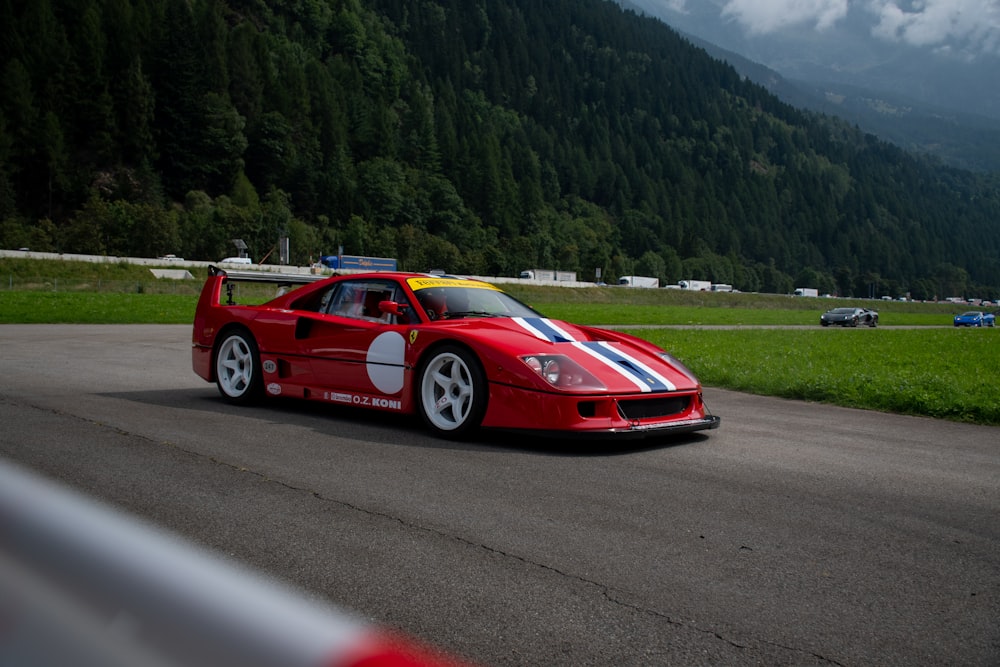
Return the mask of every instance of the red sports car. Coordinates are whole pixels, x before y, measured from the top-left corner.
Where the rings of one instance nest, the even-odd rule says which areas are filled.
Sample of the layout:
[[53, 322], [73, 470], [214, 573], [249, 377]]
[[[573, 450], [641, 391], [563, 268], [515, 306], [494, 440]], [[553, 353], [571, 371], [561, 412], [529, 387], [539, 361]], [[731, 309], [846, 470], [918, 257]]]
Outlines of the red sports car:
[[[518, 430], [561, 436], [589, 435], [623, 437], [714, 429], [721, 421], [705, 408], [700, 382], [679, 361], [652, 344], [631, 335], [548, 319], [489, 283], [470, 279], [409, 273], [375, 273], [318, 277], [229, 271], [210, 266], [194, 319], [192, 361], [196, 374], [216, 384], [223, 397], [234, 403], [247, 403], [264, 396], [283, 396], [418, 415], [436, 434], [454, 439], [467, 436], [479, 427]], [[235, 298], [240, 282], [272, 282], [281, 285], [281, 292], [295, 283], [307, 283], [260, 305], [238, 305]]]

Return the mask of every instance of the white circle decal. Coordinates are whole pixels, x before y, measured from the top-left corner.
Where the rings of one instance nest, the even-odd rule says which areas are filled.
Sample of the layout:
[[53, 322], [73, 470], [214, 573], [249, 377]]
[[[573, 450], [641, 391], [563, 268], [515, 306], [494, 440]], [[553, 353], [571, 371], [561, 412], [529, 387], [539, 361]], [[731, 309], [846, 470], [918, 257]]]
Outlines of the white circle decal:
[[373, 340], [367, 352], [366, 365], [369, 378], [375, 387], [384, 394], [396, 394], [403, 388], [404, 376], [403, 364], [404, 360], [405, 344], [404, 338], [397, 332], [391, 331], [382, 333]]

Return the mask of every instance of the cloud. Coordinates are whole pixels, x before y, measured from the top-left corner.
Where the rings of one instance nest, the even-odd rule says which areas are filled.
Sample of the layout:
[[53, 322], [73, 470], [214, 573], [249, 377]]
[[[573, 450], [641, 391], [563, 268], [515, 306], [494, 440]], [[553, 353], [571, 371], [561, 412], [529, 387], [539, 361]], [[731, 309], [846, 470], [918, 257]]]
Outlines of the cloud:
[[897, 0], [869, 0], [868, 9], [877, 16], [878, 22], [872, 31], [873, 35], [884, 40], [905, 43], [919, 47], [931, 47], [943, 51], [961, 51], [969, 53], [989, 53], [1000, 55], [1000, 0], [912, 0], [908, 3], [901, 3]]
[[670, 10], [681, 13], [687, 13], [686, 4], [686, 0], [659, 0], [661, 5]]
[[735, 19], [752, 35], [761, 35], [797, 25], [810, 25], [818, 30], [824, 30], [832, 26], [847, 15], [848, 7], [848, 0], [728, 0], [722, 10], [722, 16]]
[[868, 15], [864, 22], [871, 25], [871, 35], [882, 41], [905, 44], [971, 58], [983, 54], [1000, 55], [1000, 0], [646, 0], [670, 11], [688, 13], [692, 3], [711, 3], [718, 7], [722, 18], [735, 21], [748, 35], [759, 37], [787, 29], [808, 29], [823, 31], [835, 28], [852, 13], [852, 25], [857, 26], [855, 19]]

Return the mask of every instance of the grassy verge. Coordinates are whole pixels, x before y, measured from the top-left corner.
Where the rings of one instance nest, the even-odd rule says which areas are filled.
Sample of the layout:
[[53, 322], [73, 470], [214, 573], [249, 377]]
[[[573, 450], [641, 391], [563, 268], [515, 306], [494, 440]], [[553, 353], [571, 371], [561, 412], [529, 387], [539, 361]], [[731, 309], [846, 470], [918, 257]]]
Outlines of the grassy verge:
[[939, 328], [932, 329], [820, 330], [642, 330], [639, 335], [668, 350], [693, 369], [705, 385], [759, 394], [831, 403], [839, 405], [995, 425], [1000, 425], [1000, 333], [995, 329], [976, 330]]
[[0, 295], [0, 323], [58, 323], [103, 324], [127, 323], [150, 324], [190, 324], [193, 320], [197, 297], [193, 295], [121, 293], [69, 292], [32, 292], [2, 291]]
[[[738, 307], [714, 307], [683, 305], [630, 305], [555, 303], [535, 305], [538, 310], [553, 318], [574, 322], [604, 325], [692, 325], [696, 326], [787, 325], [818, 326], [820, 316], [826, 308], [800, 309], [773, 309]], [[952, 321], [952, 315], [933, 312], [880, 311], [879, 326], [949, 326]]]

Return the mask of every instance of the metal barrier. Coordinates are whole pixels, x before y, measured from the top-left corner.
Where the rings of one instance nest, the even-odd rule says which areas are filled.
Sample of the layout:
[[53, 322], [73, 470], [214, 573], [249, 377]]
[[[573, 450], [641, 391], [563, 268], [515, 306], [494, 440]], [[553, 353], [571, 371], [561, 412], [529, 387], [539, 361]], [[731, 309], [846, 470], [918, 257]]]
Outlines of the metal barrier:
[[326, 605], [306, 599], [295, 591], [166, 533], [0, 460], [0, 665], [40, 667], [338, 667], [459, 667], [462, 663], [412, 641], [390, 635]]

